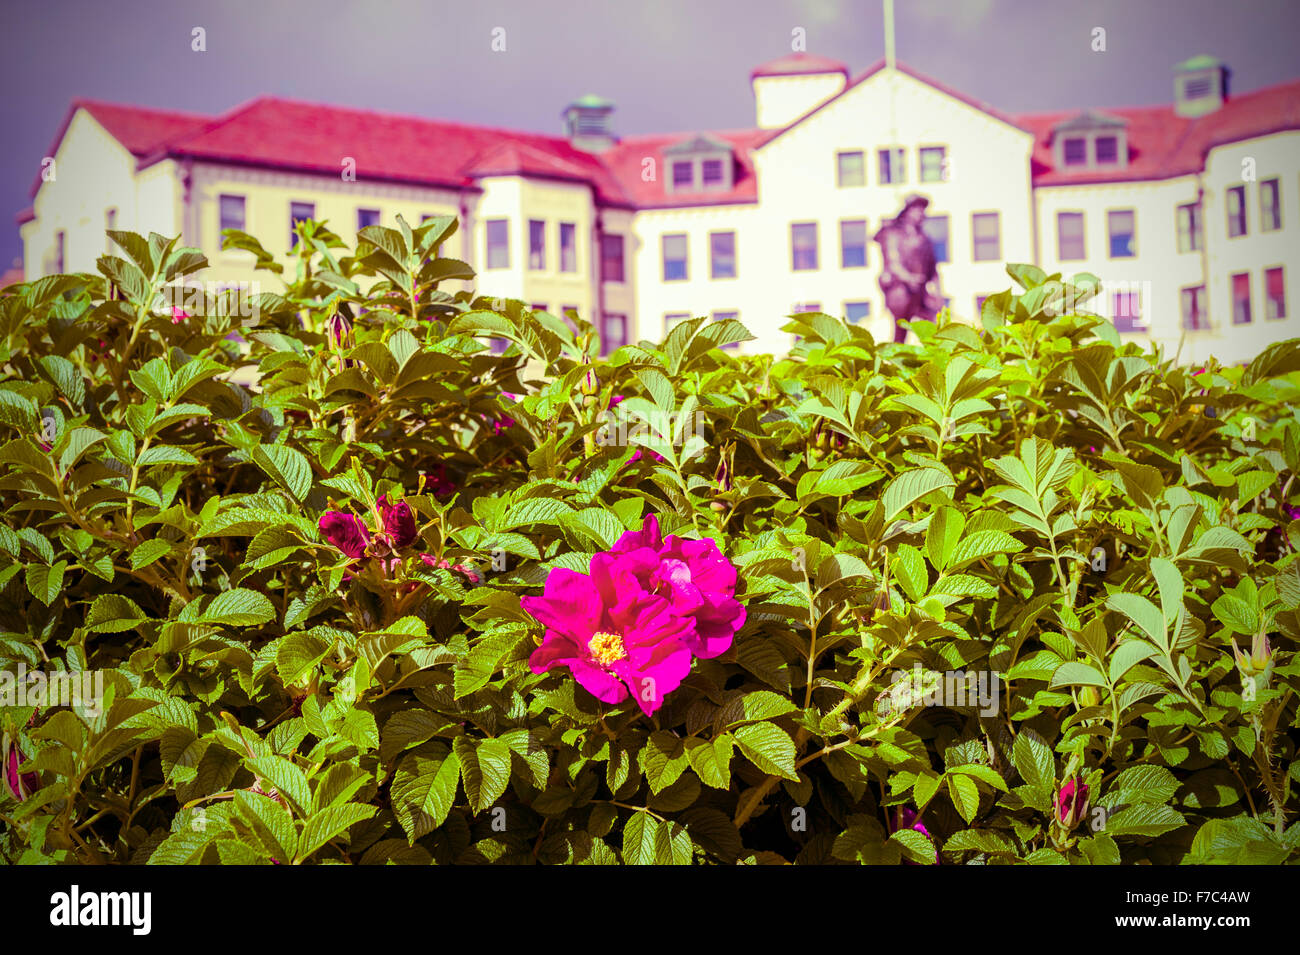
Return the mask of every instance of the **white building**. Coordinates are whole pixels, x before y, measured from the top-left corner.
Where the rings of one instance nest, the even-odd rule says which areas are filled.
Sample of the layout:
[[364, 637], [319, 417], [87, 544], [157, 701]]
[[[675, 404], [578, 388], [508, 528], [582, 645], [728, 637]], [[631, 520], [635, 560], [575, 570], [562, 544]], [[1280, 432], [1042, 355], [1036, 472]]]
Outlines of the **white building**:
[[462, 220], [459, 248], [444, 249], [478, 269], [478, 288], [560, 314], [569, 309], [597, 319], [608, 348], [643, 338], [659, 340], [674, 321], [697, 314], [739, 318], [758, 338], [746, 350], [784, 352], [791, 338], [780, 330], [792, 310], [820, 310], [866, 324], [879, 340], [893, 334], [877, 283], [881, 262], [870, 237], [912, 191], [930, 198], [928, 229], [940, 253], [940, 280], [954, 315], [974, 322], [982, 297], [1010, 286], [1003, 264], [1030, 261], [1051, 272], [1095, 274], [1108, 283], [1097, 305], [1128, 338], [1156, 340], [1185, 361], [1249, 359], [1268, 343], [1300, 334], [1287, 283], [1300, 267], [1300, 82], [1230, 96], [1224, 66], [1203, 56], [1176, 67], [1173, 105], [1009, 116], [901, 66], [876, 65], [853, 79], [843, 64], [808, 54], [790, 54], [753, 71], [754, 128], [618, 138], [611, 133], [612, 103], [587, 96], [566, 109], [564, 137], [515, 132], [265, 97], [214, 118], [88, 101], [74, 102], [33, 188], [33, 206], [19, 217], [28, 279], [60, 270], [90, 270], [106, 246], [105, 227], [179, 235], [209, 256], [212, 282], [255, 281], [247, 253], [219, 249], [221, 228], [240, 227], [287, 256], [293, 218], [315, 217], [347, 236], [363, 225], [452, 213]]

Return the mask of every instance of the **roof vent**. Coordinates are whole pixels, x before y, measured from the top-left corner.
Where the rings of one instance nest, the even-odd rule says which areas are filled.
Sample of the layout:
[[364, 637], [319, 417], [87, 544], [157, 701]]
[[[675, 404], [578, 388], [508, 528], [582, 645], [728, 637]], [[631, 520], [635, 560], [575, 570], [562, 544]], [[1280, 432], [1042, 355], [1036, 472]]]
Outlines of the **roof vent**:
[[1215, 57], [1203, 55], [1186, 60], [1175, 67], [1175, 113], [1182, 117], [1193, 118], [1209, 114], [1219, 109], [1227, 98], [1229, 70]]
[[600, 152], [612, 146], [615, 140], [611, 131], [610, 118], [615, 106], [613, 102], [592, 94], [587, 94], [569, 105], [562, 114], [564, 119], [564, 133], [575, 148], [591, 152]]

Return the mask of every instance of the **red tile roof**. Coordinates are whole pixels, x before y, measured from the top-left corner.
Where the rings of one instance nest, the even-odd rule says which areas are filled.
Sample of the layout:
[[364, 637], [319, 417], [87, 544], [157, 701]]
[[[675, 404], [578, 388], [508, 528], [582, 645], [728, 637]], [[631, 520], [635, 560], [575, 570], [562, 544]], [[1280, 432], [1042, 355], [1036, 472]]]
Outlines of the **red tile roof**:
[[849, 74], [848, 66], [842, 62], [818, 55], [801, 52], [794, 52], [764, 63], [754, 69], [751, 74], [751, 82], [754, 78], [768, 76], [799, 75], [829, 73], [841, 73], [847, 78]]
[[1300, 80], [1229, 97], [1219, 110], [1196, 119], [1176, 116], [1172, 105], [1107, 109], [1105, 114], [1125, 120], [1130, 157], [1128, 167], [1107, 169], [1056, 169], [1052, 141], [1052, 129], [1059, 123], [1079, 115], [1079, 110], [1020, 115], [1019, 122], [1036, 135], [1033, 156], [1033, 177], [1035, 186], [1166, 179], [1202, 171], [1208, 150], [1213, 147], [1283, 130], [1300, 129]]
[[[757, 183], [750, 152], [771, 138], [772, 130], [753, 129], [745, 130], [710, 132], [709, 136], [731, 145], [734, 151], [733, 186], [727, 193], [714, 190], [704, 192], [667, 194], [663, 183], [670, 170], [663, 151], [676, 144], [694, 139], [698, 134], [694, 132], [627, 137], [600, 155], [613, 175], [620, 181], [637, 208], [687, 207], [756, 202], [758, 198]], [[655, 178], [648, 180], [643, 176], [649, 165], [644, 161], [653, 158]]]
[[628, 205], [621, 188], [597, 156], [575, 148], [563, 137], [439, 121], [424, 118], [265, 96], [251, 101], [189, 133], [169, 139], [144, 160], [145, 164], [167, 157], [183, 157], [264, 167], [292, 169], [338, 175], [345, 157], [355, 159], [357, 178], [457, 188], [475, 188], [474, 175], [519, 173], [590, 182], [604, 205]]

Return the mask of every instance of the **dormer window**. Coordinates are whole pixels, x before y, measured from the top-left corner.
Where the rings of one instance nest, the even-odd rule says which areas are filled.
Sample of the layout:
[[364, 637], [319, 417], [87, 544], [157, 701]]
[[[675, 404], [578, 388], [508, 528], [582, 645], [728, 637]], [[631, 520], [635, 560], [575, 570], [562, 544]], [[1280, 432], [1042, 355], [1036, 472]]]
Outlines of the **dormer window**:
[[676, 144], [665, 149], [665, 158], [669, 165], [670, 173], [666, 191], [670, 193], [684, 193], [702, 191], [727, 191], [733, 186], [733, 158], [730, 144], [710, 136], [702, 135]]
[[1229, 72], [1222, 62], [1211, 56], [1195, 56], [1175, 66], [1175, 97], [1174, 110], [1176, 115], [1187, 118], [1195, 118], [1219, 110], [1227, 98]]
[[1202, 99], [1212, 95], [1214, 88], [1213, 80], [1207, 76], [1196, 76], [1185, 79], [1183, 83], [1183, 98], [1189, 100]]
[[1057, 167], [1075, 170], [1087, 170], [1099, 167], [1122, 167], [1128, 165], [1127, 120], [1085, 110], [1076, 116], [1057, 124], [1053, 131], [1053, 146]]

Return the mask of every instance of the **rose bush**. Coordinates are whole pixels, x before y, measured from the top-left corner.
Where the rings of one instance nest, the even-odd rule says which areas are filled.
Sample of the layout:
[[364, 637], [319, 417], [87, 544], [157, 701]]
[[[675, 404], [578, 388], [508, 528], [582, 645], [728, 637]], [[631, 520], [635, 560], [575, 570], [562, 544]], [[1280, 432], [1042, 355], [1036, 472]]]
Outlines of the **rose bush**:
[[[289, 270], [246, 234], [225, 234], [285, 287], [256, 295], [254, 317], [239, 314], [234, 293], [188, 295], [179, 311], [159, 293], [206, 268], [203, 256], [162, 237], [117, 233], [96, 274], [57, 275], [0, 291], [0, 504], [0, 712], [6, 785], [0, 788], [0, 853], [8, 862], [405, 863], [972, 863], [1295, 862], [1299, 842], [1296, 746], [1300, 585], [1298, 342], [1275, 344], [1245, 368], [1188, 368], [1119, 338], [1107, 322], [1074, 308], [1094, 281], [1008, 267], [1020, 287], [988, 298], [979, 325], [920, 323], [918, 345], [876, 344], [864, 330], [818, 313], [791, 316], [791, 357], [740, 357], [718, 347], [749, 337], [739, 322], [695, 319], [602, 358], [594, 327], [440, 285], [474, 278], [466, 264], [436, 255], [457, 222], [437, 217], [416, 228], [365, 228], [351, 248], [322, 223], [304, 222]], [[102, 673], [103, 698], [68, 707], [17, 676]]]

